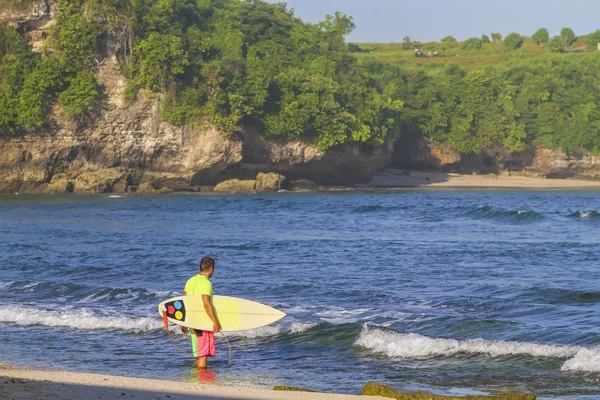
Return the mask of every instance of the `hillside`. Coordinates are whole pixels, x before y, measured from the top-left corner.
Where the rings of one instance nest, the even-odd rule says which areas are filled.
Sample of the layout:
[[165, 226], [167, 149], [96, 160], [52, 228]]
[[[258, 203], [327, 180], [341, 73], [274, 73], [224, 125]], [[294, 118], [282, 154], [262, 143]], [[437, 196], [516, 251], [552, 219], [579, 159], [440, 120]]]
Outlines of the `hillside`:
[[[348, 44], [344, 38], [355, 27], [350, 17], [337, 13], [316, 24], [304, 23], [282, 4], [237, 0], [160, 2], [153, 0], [0, 0], [0, 25], [0, 191], [126, 191], [136, 187], [196, 190], [234, 178], [253, 179], [261, 172], [284, 174], [289, 180], [306, 179], [329, 185], [368, 183], [376, 171], [390, 165], [464, 172], [500, 172], [507, 169], [532, 173], [596, 176], [597, 164], [593, 156], [600, 152], [600, 99], [599, 52], [572, 52], [591, 42], [585, 38], [566, 43], [554, 38], [542, 47], [516, 34], [514, 49], [506, 46], [511, 41], [484, 43], [480, 40], [423, 44], [423, 52], [438, 51], [439, 57], [414, 57], [413, 45]], [[570, 162], [574, 153], [581, 163]], [[550, 52], [557, 44], [563, 51]], [[596, 40], [600, 31], [588, 36]]]
[[[497, 67], [508, 67], [520, 64], [526, 64], [540, 59], [557, 60], [568, 60], [586, 53], [591, 53], [596, 51], [587, 49], [585, 40], [582, 36], [570, 46], [565, 46], [563, 52], [557, 53], [550, 52], [547, 46], [543, 47], [539, 46], [531, 38], [525, 38], [522, 47], [516, 50], [508, 50], [503, 42], [494, 42], [482, 45], [482, 49], [463, 49], [463, 42], [451, 43], [432, 42], [422, 43], [423, 57], [414, 57], [414, 45], [409, 50], [405, 50], [402, 43], [356, 43], [360, 50], [353, 53], [361, 60], [374, 57], [383, 62], [390, 63], [406, 69], [439, 68], [449, 64], [456, 64], [465, 69], [474, 68]], [[436, 57], [428, 57], [427, 53], [436, 51], [440, 54]]]

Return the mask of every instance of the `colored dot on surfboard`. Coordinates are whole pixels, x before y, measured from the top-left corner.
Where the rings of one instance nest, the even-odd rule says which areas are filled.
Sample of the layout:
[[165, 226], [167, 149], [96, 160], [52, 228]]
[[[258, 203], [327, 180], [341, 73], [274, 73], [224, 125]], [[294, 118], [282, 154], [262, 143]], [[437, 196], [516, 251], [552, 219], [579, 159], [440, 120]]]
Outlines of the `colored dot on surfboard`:
[[180, 310], [182, 307], [182, 305], [180, 301], [176, 301], [174, 304], [175, 309]]
[[168, 314], [173, 314], [175, 311], [174, 307], [171, 305], [169, 305], [167, 309]]
[[183, 315], [181, 311], [177, 311], [175, 314], [175, 318], [179, 320], [181, 320], [183, 317]]

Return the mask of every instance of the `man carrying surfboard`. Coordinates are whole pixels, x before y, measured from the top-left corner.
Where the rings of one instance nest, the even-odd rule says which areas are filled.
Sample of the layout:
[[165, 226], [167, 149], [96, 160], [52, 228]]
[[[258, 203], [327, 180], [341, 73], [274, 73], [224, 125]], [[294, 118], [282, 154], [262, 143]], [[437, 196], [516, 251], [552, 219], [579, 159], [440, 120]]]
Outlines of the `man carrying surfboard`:
[[[192, 345], [193, 353], [196, 358], [196, 364], [199, 369], [206, 369], [207, 357], [214, 357], [216, 353], [214, 334], [221, 330], [221, 326], [217, 318], [212, 302], [213, 292], [210, 280], [214, 273], [215, 261], [209, 257], [205, 257], [201, 260], [200, 267], [200, 273], [189, 279], [186, 283], [184, 291], [184, 296], [201, 296], [205, 311], [213, 323], [213, 331], [204, 331], [191, 329]], [[183, 333], [188, 333], [188, 328], [182, 327]]]

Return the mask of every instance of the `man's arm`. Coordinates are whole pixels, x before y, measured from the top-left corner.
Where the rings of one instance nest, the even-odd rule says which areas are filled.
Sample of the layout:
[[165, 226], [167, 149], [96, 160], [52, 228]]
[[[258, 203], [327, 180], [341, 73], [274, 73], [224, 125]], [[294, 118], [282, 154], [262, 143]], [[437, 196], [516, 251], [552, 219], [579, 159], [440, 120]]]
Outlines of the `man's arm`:
[[217, 333], [221, 330], [221, 326], [217, 318], [212, 304], [210, 300], [210, 296], [208, 295], [203, 294], [202, 297], [203, 302], [205, 310], [208, 315], [212, 321], [213, 323], [213, 333]]
[[[188, 330], [188, 328], [183, 326], [181, 326], [181, 331], [185, 334], [187, 334]], [[187, 296], [187, 293], [184, 289], [183, 295], [186, 296]]]

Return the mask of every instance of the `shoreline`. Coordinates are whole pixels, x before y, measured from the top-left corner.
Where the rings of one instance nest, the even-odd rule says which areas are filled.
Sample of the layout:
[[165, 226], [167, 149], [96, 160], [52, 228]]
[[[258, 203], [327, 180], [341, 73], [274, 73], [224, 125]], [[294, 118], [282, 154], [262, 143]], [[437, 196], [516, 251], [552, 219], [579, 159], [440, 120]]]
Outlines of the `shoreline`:
[[[178, 381], [136, 378], [99, 374], [37, 369], [18, 367], [7, 364], [0, 364], [0, 397], [15, 399], [38, 399], [43, 398], [76, 399], [121, 398], [128, 399], [177, 399], [181, 400], [202, 399], [248, 399], [285, 400], [295, 399], [308, 400], [353, 400], [364, 399], [366, 396], [312, 392], [282, 391], [259, 389], [241, 386], [221, 386], [214, 384], [207, 384]], [[381, 397], [368, 397], [372, 399], [384, 399]]]
[[600, 180], [568, 178], [560, 179], [526, 176], [519, 174], [495, 174], [481, 175], [387, 169], [376, 174], [370, 183], [357, 184], [349, 186], [337, 185], [328, 186], [318, 185], [310, 189], [297, 189], [293, 188], [270, 192], [223, 193], [211, 191], [195, 191], [189, 190], [142, 192], [138, 193], [134, 192], [73, 193], [67, 192], [43, 193], [34, 191], [30, 192], [0, 192], [0, 195], [59, 195], [66, 194], [79, 196], [107, 195], [111, 197], [121, 197], [145, 195], [187, 194], [196, 195], [230, 195], [282, 193], [317, 193], [390, 190], [515, 190], [600, 190]]
[[377, 189], [408, 189], [423, 190], [427, 189], [436, 190], [459, 190], [463, 189], [474, 190], [600, 190], [600, 180], [569, 179], [551, 179], [518, 175], [497, 174], [485, 175], [474, 175], [434, 172], [428, 172], [397, 170], [385, 170], [374, 176], [372, 182], [363, 187]]

